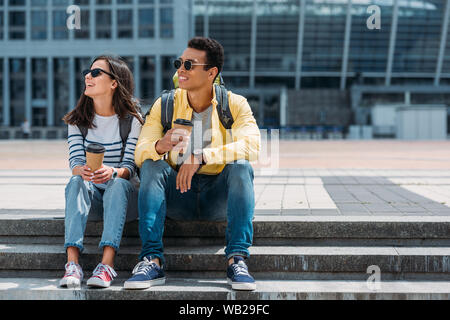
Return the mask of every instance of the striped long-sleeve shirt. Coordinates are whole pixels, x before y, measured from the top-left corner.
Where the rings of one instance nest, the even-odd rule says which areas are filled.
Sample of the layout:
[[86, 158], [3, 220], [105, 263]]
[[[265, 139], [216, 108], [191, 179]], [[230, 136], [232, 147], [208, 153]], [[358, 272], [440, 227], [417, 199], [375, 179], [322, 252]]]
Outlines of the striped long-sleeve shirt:
[[[122, 141], [120, 136], [119, 119], [117, 115], [107, 117], [103, 116], [95, 115], [93, 122], [96, 127], [89, 129], [85, 140], [83, 142], [83, 137], [78, 126], [68, 125], [69, 162], [71, 171], [77, 166], [82, 166], [86, 164], [85, 148], [91, 143], [97, 143], [103, 145], [106, 149], [103, 163], [108, 166], [118, 168], [128, 168], [131, 177], [136, 173], [136, 165], [134, 159], [134, 154], [136, 145], [142, 126], [135, 117], [132, 122], [132, 126], [127, 141], [123, 159], [120, 161], [122, 146]], [[103, 185], [96, 185], [100, 187]]]

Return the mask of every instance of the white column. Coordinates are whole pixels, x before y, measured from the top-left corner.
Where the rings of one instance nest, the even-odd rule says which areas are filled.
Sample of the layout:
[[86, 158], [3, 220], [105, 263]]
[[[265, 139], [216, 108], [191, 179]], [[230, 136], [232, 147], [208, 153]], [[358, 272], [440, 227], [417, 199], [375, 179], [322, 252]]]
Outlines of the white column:
[[8, 126], [10, 125], [10, 87], [9, 58], [4, 56], [3, 61], [3, 125]]
[[208, 13], [209, 8], [209, 4], [208, 0], [204, 0], [205, 4], [204, 21], [203, 20], [204, 27], [203, 25], [204, 33], [204, 37], [209, 37], [209, 11]]
[[27, 57], [25, 60], [25, 116], [28, 120], [31, 124], [32, 122], [32, 82], [31, 57]]
[[139, 57], [140, 56], [136, 55], [134, 57], [134, 63], [133, 67], [134, 67], [133, 73], [135, 84], [135, 89], [134, 96], [138, 98], [139, 100], [141, 97], [141, 88], [140, 83], [141, 85], [140, 72], [140, 62]]
[[69, 110], [71, 110], [75, 108], [76, 100], [76, 86], [75, 63], [75, 59], [72, 55], [70, 58], [69, 56]]
[[138, 4], [138, 0], [133, 0], [133, 39], [136, 40], [138, 39], [139, 35], [139, 18], [138, 9], [139, 5]]
[[287, 123], [287, 88], [285, 87], [283, 87], [281, 91], [280, 98], [280, 126], [281, 128], [286, 127]]
[[[26, 41], [30, 41], [31, 39], [31, 30], [32, 26], [31, 13], [31, 2], [30, 0], [26, 0], [25, 3], [25, 19], [26, 17], [25, 24], [25, 39]], [[32, 122], [28, 119], [30, 122], [30, 123]]]
[[112, 40], [116, 40], [118, 38], [118, 34], [117, 13], [117, 9], [116, 0], [112, 0], [111, 13], [111, 30], [112, 34], [111, 38]]
[[386, 72], [385, 85], [390, 85], [394, 54], [396, 41], [396, 37], [398, 20], [398, 15], [399, 5], [398, 0], [394, 0], [394, 4], [392, 21], [390, 39], [387, 65]]
[[349, 49], [351, 30], [351, 22], [352, 16], [351, 14], [352, 4], [351, 0], [348, 0], [347, 5], [347, 12], [346, 19], [345, 34], [343, 50], [342, 67], [341, 71], [340, 90], [344, 90], [346, 86], [346, 80], [348, 64]]
[[153, 99], [161, 94], [162, 86], [162, 72], [161, 59], [161, 55], [159, 54], [158, 53], [155, 57], [155, 96], [151, 98]]
[[89, 6], [90, 16], [89, 24], [90, 32], [90, 39], [92, 40], [96, 38], [96, 29], [95, 31], [96, 26], [95, 19], [96, 19], [95, 2], [96, 1], [91, 1]]
[[255, 86], [255, 72], [256, 56], [256, 52], [257, 30], [257, 0], [253, 0], [252, 20], [251, 29], [251, 34], [250, 67], [250, 88], [254, 88]]
[[295, 90], [299, 90], [301, 86], [301, 82], [302, 62], [303, 42], [304, 34], [304, 27], [305, 13], [306, 5], [305, 7], [306, 0], [299, 0], [300, 2], [299, 15], [299, 21], [297, 45], [296, 71], [295, 78]]
[[441, 38], [438, 58], [437, 61], [435, 77], [434, 81], [434, 85], [437, 86], [439, 85], [443, 62], [445, 52], [446, 42], [448, 30], [448, 25], [450, 10], [450, 5], [449, 1], [446, 1], [445, 11], [444, 15], [442, 28], [441, 33]]
[[155, 39], [160, 39], [160, 11], [159, 0], [158, 0], [154, 2], [156, 3], [155, 4], [154, 8], [155, 12], [154, 18], [155, 16], [155, 26], [154, 30], [155, 34]]
[[47, 126], [54, 126], [55, 110], [54, 103], [55, 105], [54, 91], [54, 87], [53, 58], [48, 56], [47, 61]]

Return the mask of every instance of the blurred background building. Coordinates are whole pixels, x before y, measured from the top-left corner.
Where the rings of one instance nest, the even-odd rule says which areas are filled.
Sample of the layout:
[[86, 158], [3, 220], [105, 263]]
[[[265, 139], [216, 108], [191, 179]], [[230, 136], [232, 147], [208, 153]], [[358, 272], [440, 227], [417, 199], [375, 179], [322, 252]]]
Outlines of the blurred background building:
[[[19, 138], [22, 133], [20, 127], [26, 118], [30, 121], [32, 138], [64, 138], [66, 128], [61, 119], [76, 103], [84, 87], [81, 71], [87, 68], [94, 57], [104, 53], [120, 55], [127, 61], [134, 74], [136, 85], [135, 95], [142, 101], [144, 112], [161, 91], [172, 87], [172, 60], [181, 54], [190, 38], [195, 35], [210, 36], [223, 44], [226, 56], [223, 77], [228, 88], [247, 97], [260, 127], [265, 128], [280, 128], [282, 137], [299, 139], [370, 138], [446, 139], [450, 112], [450, 44], [448, 40], [450, 5], [446, 0], [136, 0], [0, 0], [0, 138]], [[66, 23], [71, 14], [66, 11], [71, 4], [81, 8], [81, 29], [68, 30]], [[380, 29], [369, 28], [367, 20], [375, 13], [367, 10], [372, 4], [380, 8]]]

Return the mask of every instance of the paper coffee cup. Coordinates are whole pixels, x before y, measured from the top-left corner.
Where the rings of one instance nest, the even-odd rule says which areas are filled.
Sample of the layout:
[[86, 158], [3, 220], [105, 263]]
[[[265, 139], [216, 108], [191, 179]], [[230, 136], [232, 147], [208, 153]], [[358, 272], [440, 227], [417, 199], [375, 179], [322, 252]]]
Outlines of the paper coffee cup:
[[104, 157], [104, 154], [106, 150], [102, 145], [93, 143], [89, 144], [86, 148], [86, 163], [89, 168], [90, 168], [92, 172], [94, 172], [99, 169], [102, 165]]
[[191, 132], [193, 127], [193, 123], [189, 120], [183, 119], [176, 119], [174, 123], [173, 128], [178, 129], [182, 129], [187, 131], [189, 135]]

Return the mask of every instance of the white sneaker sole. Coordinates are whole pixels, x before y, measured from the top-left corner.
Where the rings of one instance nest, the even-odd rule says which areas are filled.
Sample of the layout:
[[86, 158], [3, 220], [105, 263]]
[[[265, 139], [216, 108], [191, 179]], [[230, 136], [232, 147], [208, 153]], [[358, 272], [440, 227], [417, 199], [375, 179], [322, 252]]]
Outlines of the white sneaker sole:
[[149, 288], [153, 286], [164, 285], [165, 283], [166, 277], [158, 279], [146, 281], [126, 281], [124, 284], [124, 289], [145, 289]]
[[73, 289], [80, 288], [81, 286], [81, 280], [77, 278], [73, 277], [68, 277], [60, 280], [60, 286], [62, 287], [66, 287], [69, 289]]
[[227, 278], [227, 283], [232, 286], [233, 291], [234, 290], [238, 290], [251, 291], [256, 290], [256, 283], [250, 283], [234, 282], [229, 278]]
[[105, 288], [106, 288], [110, 287], [111, 283], [111, 281], [104, 281], [98, 278], [93, 278], [95, 277], [91, 278], [87, 281], [87, 285], [90, 286]]

